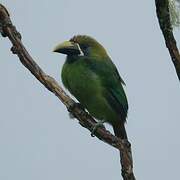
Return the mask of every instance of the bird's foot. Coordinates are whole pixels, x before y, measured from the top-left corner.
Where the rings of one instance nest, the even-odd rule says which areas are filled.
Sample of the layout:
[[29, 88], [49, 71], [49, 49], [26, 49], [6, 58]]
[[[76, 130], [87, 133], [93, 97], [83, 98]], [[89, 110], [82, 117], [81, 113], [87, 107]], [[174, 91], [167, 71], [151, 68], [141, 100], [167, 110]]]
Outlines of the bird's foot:
[[85, 111], [85, 108], [79, 103], [73, 103], [72, 106], [70, 106], [68, 110], [69, 112], [73, 111], [73, 109], [77, 108], [81, 109]]
[[84, 106], [82, 104], [78, 103], [76, 103], [75, 106], [83, 110], [85, 110]]
[[72, 113], [74, 108], [78, 108], [83, 110], [84, 112], [85, 110], [85, 108], [79, 103], [74, 103], [72, 107], [69, 109], [68, 108], [69, 114], [70, 119], [72, 119], [76, 118], [73, 113]]
[[106, 120], [101, 120], [100, 122], [99, 120], [93, 128], [91, 132], [91, 136], [94, 137], [96, 135], [94, 135], [97, 130], [99, 127], [103, 127], [104, 129], [104, 125], [103, 125], [105, 121]]
[[69, 117], [70, 119], [74, 119], [75, 117], [70, 111], [69, 113]]

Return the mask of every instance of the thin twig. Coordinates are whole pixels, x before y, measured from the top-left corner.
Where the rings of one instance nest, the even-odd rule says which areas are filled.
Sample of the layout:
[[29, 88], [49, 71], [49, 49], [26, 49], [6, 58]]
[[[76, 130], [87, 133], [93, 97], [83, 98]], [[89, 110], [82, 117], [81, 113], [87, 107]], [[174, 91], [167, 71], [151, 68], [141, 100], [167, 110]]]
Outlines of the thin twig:
[[156, 11], [160, 27], [163, 34], [165, 41], [167, 49], [168, 47], [169, 53], [170, 55], [173, 63], [176, 70], [177, 75], [180, 81], [180, 56], [179, 51], [176, 44], [176, 41], [173, 34], [173, 30], [170, 19], [169, 4], [169, 0], [155, 0], [156, 7]]
[[[50, 91], [56, 95], [67, 108], [69, 112], [73, 114], [79, 121], [80, 124], [84, 127], [91, 131], [95, 126], [97, 122], [78, 104], [67, 95], [64, 91], [58, 84], [55, 79], [46, 74], [36, 63], [25, 48], [21, 40], [21, 36], [20, 34], [12, 23], [8, 12], [4, 6], [0, 4], [0, 28], [1, 34], [5, 37], [7, 36], [14, 46], [11, 48], [12, 52], [18, 56], [21, 62], [39, 81]], [[114, 147], [119, 150], [121, 155], [122, 175], [124, 180], [135, 180], [135, 178], [133, 172], [133, 165], [131, 149], [130, 143], [122, 140], [113, 135], [108, 131], [105, 128], [99, 127], [95, 133], [95, 136], [101, 140]]]

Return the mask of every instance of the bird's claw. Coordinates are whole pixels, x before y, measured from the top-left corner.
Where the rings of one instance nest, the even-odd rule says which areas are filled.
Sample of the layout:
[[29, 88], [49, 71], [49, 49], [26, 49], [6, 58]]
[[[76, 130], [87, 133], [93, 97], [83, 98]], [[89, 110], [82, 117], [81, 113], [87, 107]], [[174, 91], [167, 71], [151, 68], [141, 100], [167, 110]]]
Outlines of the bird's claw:
[[95, 137], [95, 133], [99, 127], [103, 127], [104, 129], [104, 125], [103, 125], [105, 121], [103, 119], [102, 121], [98, 121], [94, 127], [93, 128], [91, 132], [91, 136], [94, 137]]
[[69, 113], [69, 117], [70, 119], [74, 119], [75, 117], [70, 111]]
[[11, 49], [11, 50], [13, 54], [17, 54], [19, 50], [18, 49], [16, 46], [12, 46]]
[[83, 110], [85, 110], [85, 109], [82, 104], [78, 103], [75, 103], [75, 106]]
[[77, 117], [73, 114], [73, 110], [76, 108], [78, 108], [84, 111], [85, 111], [85, 108], [79, 103], [74, 103], [70, 108], [69, 106], [68, 112], [69, 110], [69, 115], [70, 119], [73, 119]]
[[76, 108], [77, 108], [81, 109], [85, 111], [85, 108], [79, 103], [73, 103], [68, 109], [69, 112], [71, 112]]

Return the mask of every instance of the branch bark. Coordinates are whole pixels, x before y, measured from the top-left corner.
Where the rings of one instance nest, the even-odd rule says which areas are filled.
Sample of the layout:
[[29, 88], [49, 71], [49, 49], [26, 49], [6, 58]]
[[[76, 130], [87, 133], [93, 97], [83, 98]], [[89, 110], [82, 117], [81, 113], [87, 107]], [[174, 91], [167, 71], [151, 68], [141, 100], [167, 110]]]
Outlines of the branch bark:
[[[62, 103], [66, 106], [68, 111], [74, 115], [79, 121], [80, 124], [84, 127], [91, 131], [95, 126], [97, 122], [91, 117], [89, 113], [82, 109], [80, 105], [70, 98], [58, 84], [55, 79], [46, 74], [36, 63], [25, 48], [21, 40], [21, 36], [19, 32], [17, 31], [10, 18], [10, 16], [6, 8], [1, 4], [0, 5], [0, 31], [3, 37], [8, 37], [12, 44], [13, 45], [11, 49], [13, 53], [17, 55], [22, 64], [43, 84], [46, 88], [57, 96]], [[135, 180], [135, 177], [133, 173], [133, 162], [132, 157], [131, 146], [129, 142], [128, 141], [124, 141], [120, 139], [113, 135], [103, 127], [99, 127], [95, 133], [95, 136], [106, 143], [114, 147], [120, 151], [122, 170], [121, 168], [122, 175], [124, 180]]]
[[176, 70], [177, 75], [180, 81], [180, 56], [179, 51], [177, 47], [175, 38], [174, 38], [172, 25], [170, 19], [169, 4], [169, 0], [155, 0], [156, 7], [156, 11], [160, 27], [163, 34], [165, 41], [167, 49], [168, 48], [170, 56]]

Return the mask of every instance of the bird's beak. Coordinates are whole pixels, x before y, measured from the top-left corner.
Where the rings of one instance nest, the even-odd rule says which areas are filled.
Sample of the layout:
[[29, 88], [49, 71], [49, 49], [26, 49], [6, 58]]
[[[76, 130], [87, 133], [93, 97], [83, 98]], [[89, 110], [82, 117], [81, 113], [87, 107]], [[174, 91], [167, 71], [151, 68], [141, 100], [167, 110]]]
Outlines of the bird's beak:
[[57, 45], [53, 50], [53, 52], [56, 52], [69, 55], [77, 55], [81, 53], [79, 49], [78, 44], [68, 41], [66, 41], [62, 43]]

